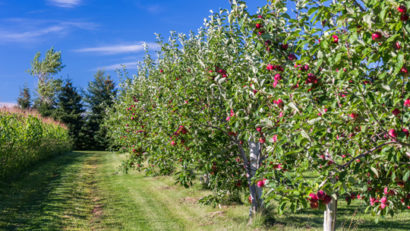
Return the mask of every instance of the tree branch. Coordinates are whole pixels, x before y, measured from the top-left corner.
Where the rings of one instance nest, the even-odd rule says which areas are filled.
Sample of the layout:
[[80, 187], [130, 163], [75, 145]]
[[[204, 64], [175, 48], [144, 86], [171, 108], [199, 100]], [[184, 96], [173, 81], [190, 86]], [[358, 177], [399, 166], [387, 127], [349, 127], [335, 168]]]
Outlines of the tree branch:
[[377, 146], [357, 156], [351, 159], [351, 160], [346, 163], [342, 165], [338, 165], [338, 168], [341, 169], [342, 169], [348, 166], [354, 161], [363, 157], [385, 146], [390, 144], [394, 144], [398, 142], [395, 141], [390, 141]]
[[358, 8], [359, 6], [359, 8], [362, 12], [366, 12], [366, 9], [361, 6], [357, 1], [358, 0], [353, 0], [353, 4], [357, 6]]

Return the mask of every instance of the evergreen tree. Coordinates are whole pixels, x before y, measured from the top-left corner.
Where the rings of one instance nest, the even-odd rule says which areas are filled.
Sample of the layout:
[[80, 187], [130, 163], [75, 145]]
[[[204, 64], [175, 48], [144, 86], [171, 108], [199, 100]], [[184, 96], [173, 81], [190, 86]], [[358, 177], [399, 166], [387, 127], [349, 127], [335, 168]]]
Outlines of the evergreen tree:
[[83, 116], [84, 110], [82, 102], [82, 98], [75, 87], [73, 87], [71, 80], [66, 80], [63, 85], [59, 91], [55, 110], [54, 115], [55, 118], [66, 124], [69, 129], [69, 134], [72, 138], [74, 142], [74, 148], [79, 149], [84, 148], [83, 141], [83, 136], [81, 132], [84, 124]]
[[113, 103], [113, 99], [116, 95], [117, 90], [115, 88], [115, 84], [111, 79], [109, 75], [105, 75], [105, 72], [99, 70], [94, 76], [94, 81], [89, 82], [87, 90], [84, 100], [88, 105], [90, 110], [87, 116], [87, 122], [84, 133], [86, 134], [86, 139], [90, 142], [88, 147], [99, 150], [105, 150], [108, 146], [108, 140], [106, 136], [107, 131], [102, 125], [105, 115], [106, 109], [110, 107]]
[[20, 94], [17, 100], [17, 102], [20, 108], [23, 109], [29, 109], [31, 106], [31, 97], [29, 88], [25, 87], [20, 91]]

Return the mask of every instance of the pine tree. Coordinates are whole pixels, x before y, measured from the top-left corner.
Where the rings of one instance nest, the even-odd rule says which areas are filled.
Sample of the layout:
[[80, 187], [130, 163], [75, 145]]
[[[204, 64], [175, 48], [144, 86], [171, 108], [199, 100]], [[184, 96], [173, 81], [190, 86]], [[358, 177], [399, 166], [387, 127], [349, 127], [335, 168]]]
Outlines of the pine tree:
[[82, 96], [80, 95], [75, 87], [73, 87], [71, 80], [65, 80], [63, 85], [58, 93], [56, 106], [54, 115], [56, 119], [57, 119], [64, 123], [69, 129], [69, 133], [73, 140], [75, 149], [79, 149], [83, 148], [83, 136], [81, 132], [84, 124], [83, 114], [85, 111], [83, 107], [82, 100]]
[[108, 146], [108, 140], [106, 136], [107, 130], [100, 124], [102, 124], [105, 116], [106, 108], [110, 107], [113, 103], [113, 99], [116, 95], [117, 90], [115, 88], [115, 84], [111, 79], [109, 75], [105, 75], [105, 72], [99, 70], [94, 76], [94, 81], [89, 82], [87, 90], [84, 101], [88, 104], [90, 110], [87, 116], [87, 123], [85, 127], [85, 132], [87, 137], [90, 142], [89, 147], [95, 149], [100, 150], [105, 150]]
[[18, 104], [21, 109], [30, 109], [31, 105], [31, 97], [29, 88], [25, 87], [20, 91], [20, 94], [17, 100], [17, 102]]

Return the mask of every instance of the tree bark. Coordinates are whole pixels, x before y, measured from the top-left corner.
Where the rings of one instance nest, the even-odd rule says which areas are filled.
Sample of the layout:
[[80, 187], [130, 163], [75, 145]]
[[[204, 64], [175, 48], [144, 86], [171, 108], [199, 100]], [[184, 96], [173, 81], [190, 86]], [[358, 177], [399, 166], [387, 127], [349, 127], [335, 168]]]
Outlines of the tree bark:
[[335, 231], [336, 219], [337, 204], [337, 200], [336, 200], [332, 198], [331, 202], [330, 203], [326, 205], [326, 210], [325, 208], [324, 215], [323, 230], [326, 231]]
[[258, 143], [253, 141], [249, 141], [250, 158], [250, 162], [248, 180], [250, 192], [251, 197], [252, 201], [249, 213], [250, 218], [251, 216], [257, 212], [258, 212], [263, 208], [262, 191], [263, 193], [262, 188], [261, 188], [256, 185], [252, 183], [252, 179], [256, 172], [259, 167], [261, 154], [260, 149], [260, 143]]

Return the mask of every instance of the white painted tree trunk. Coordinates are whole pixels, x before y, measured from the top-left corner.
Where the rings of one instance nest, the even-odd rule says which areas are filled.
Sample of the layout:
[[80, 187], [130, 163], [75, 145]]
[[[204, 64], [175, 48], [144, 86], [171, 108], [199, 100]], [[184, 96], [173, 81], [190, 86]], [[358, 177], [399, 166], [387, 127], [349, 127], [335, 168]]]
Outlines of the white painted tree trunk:
[[[260, 143], [255, 142], [253, 141], [249, 141], [250, 157], [250, 167], [248, 179], [248, 182], [251, 182], [251, 180], [259, 167], [261, 155], [260, 150]], [[257, 212], [263, 207], [262, 192], [263, 192], [261, 187], [260, 189], [257, 185], [249, 183], [249, 185], [252, 202], [251, 207], [249, 213], [250, 217]]]
[[336, 200], [332, 198], [331, 202], [330, 203], [326, 205], [326, 208], [324, 212], [324, 217], [323, 230], [326, 231], [335, 231], [336, 219], [337, 204], [337, 200]]

